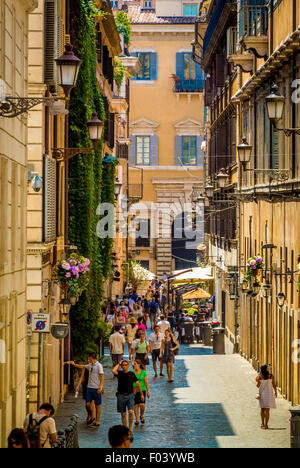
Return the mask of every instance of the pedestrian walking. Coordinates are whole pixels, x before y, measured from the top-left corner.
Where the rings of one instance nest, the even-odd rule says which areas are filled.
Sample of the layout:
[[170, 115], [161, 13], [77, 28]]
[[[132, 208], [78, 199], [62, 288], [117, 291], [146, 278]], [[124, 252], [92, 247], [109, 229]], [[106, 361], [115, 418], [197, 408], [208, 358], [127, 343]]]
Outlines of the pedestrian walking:
[[145, 334], [147, 330], [146, 327], [146, 326], [144, 322], [143, 317], [138, 317], [138, 328], [142, 330]]
[[[150, 398], [150, 394], [147, 374], [144, 365], [138, 358], [134, 363], [134, 372], [139, 382], [141, 387], [142, 393], [138, 390], [138, 388], [135, 395], [135, 403], [134, 407], [135, 419], [135, 426], [139, 425], [139, 420], [143, 425], [145, 422], [144, 416], [146, 405], [146, 395], [149, 400]], [[143, 392], [144, 397], [143, 402], [141, 398]], [[136, 384], [134, 384], [134, 388], [136, 388]]]
[[149, 355], [150, 349], [149, 344], [146, 340], [146, 336], [144, 332], [140, 333], [139, 338], [135, 343], [135, 360], [140, 360], [143, 364], [145, 366], [149, 364], [148, 353]]
[[[88, 412], [88, 416], [87, 423], [90, 428], [97, 429], [100, 427], [101, 408], [102, 400], [102, 394], [104, 390], [104, 375], [103, 366], [98, 362], [96, 353], [90, 353], [88, 357], [88, 365], [83, 365], [77, 364], [73, 361], [69, 362], [75, 367], [81, 369], [88, 369], [89, 375], [86, 393], [86, 405]], [[94, 418], [92, 403], [94, 401], [95, 406], [96, 410], [96, 421]], [[79, 386], [76, 387], [76, 392], [80, 391], [79, 390]]]
[[137, 321], [136, 318], [132, 317], [130, 320], [129, 324], [127, 326], [127, 340], [128, 348], [129, 360], [131, 360], [132, 350], [132, 343], [135, 339], [136, 333], [138, 329]]
[[157, 324], [154, 328], [154, 333], [152, 333], [149, 337], [150, 352], [152, 356], [152, 362], [155, 375], [154, 377], [158, 377], [157, 370], [157, 360], [161, 361], [160, 362], [160, 376], [164, 376], [163, 373], [163, 363], [161, 357], [160, 359], [160, 354], [161, 344], [164, 337], [164, 333], [160, 333], [159, 327]]
[[86, 423], [89, 424], [90, 421], [95, 421], [95, 403], [93, 400], [90, 404], [90, 409], [89, 407], [86, 400], [89, 375], [89, 371], [85, 368], [81, 370], [81, 375], [78, 383], [75, 389], [75, 398], [79, 390], [79, 389], [82, 384], [82, 390], [83, 398], [85, 402], [85, 405], [87, 413]]
[[162, 315], [160, 316], [160, 320], [157, 324], [159, 327], [159, 331], [164, 334], [166, 330], [170, 329], [170, 325], [169, 321], [166, 320], [164, 315]]
[[24, 429], [30, 445], [30, 448], [51, 448], [51, 442], [54, 443], [57, 441], [57, 434], [55, 421], [53, 417], [54, 413], [54, 407], [49, 403], [42, 404], [37, 412], [27, 415], [24, 422]]
[[30, 445], [27, 437], [23, 429], [19, 428], [14, 428], [11, 432], [8, 437], [8, 447], [9, 449], [22, 448], [26, 448], [26, 449], [30, 448]]
[[109, 345], [110, 355], [112, 359], [113, 363], [113, 367], [120, 363], [123, 359], [125, 347], [125, 339], [124, 335], [120, 333], [120, 327], [121, 326], [117, 325], [114, 327], [114, 331], [112, 335], [110, 336], [109, 341]]
[[156, 323], [158, 311], [159, 309], [159, 305], [155, 300], [153, 297], [152, 300], [149, 305], [149, 311], [151, 326], [151, 330], [153, 330]]
[[274, 377], [268, 370], [268, 365], [263, 365], [260, 369], [260, 373], [256, 379], [256, 385], [260, 391], [257, 395], [258, 403], [261, 410], [261, 428], [268, 429], [268, 424], [270, 416], [270, 409], [276, 409], [276, 403], [275, 398], [277, 398], [277, 390]]
[[[117, 410], [121, 415], [123, 425], [127, 426], [127, 409], [128, 411], [128, 419], [129, 423], [128, 426], [130, 431], [132, 431], [133, 422], [134, 418], [134, 404], [135, 400], [133, 384], [135, 383], [138, 390], [142, 393], [142, 389], [138, 380], [138, 379], [133, 372], [129, 370], [129, 361], [123, 360], [120, 364], [122, 371], [119, 371], [119, 365], [116, 365], [112, 370], [113, 374], [117, 377], [118, 381], [118, 389], [116, 394], [117, 398]], [[141, 400], [143, 403], [144, 397], [143, 393], [141, 396]]]
[[173, 333], [173, 332], [175, 328], [175, 315], [171, 308], [168, 311], [167, 318], [168, 322], [169, 322], [172, 333]]
[[123, 425], [115, 425], [110, 428], [108, 432], [108, 437], [109, 443], [112, 448], [130, 448], [133, 441], [133, 436], [130, 432], [128, 427]]
[[173, 381], [173, 372], [175, 360], [175, 356], [174, 351], [175, 353], [178, 348], [179, 350], [179, 344], [175, 339], [172, 334], [170, 330], [169, 329], [165, 331], [165, 335], [163, 339], [162, 340], [161, 347], [160, 358], [162, 358], [162, 362], [167, 365], [168, 381], [168, 382], [172, 383]]

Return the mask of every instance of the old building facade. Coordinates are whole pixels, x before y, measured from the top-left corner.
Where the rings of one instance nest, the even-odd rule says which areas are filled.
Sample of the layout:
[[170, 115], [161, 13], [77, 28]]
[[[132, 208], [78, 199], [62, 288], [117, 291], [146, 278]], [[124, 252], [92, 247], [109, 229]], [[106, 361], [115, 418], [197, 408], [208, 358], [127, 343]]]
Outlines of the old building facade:
[[[129, 238], [130, 254], [143, 265], [162, 278], [164, 273], [168, 274], [173, 270], [197, 265], [195, 247], [189, 251], [185, 247], [184, 236], [176, 235], [172, 226], [176, 217], [184, 219], [186, 215], [178, 214], [174, 206], [184, 211], [184, 205], [192, 202], [193, 196], [201, 193], [203, 182], [203, 156], [204, 124], [199, 112], [203, 107], [203, 77], [201, 67], [193, 62], [191, 42], [194, 38], [194, 25], [197, 12], [197, 2], [188, 2], [192, 5], [188, 9], [183, 1], [167, 2], [157, 0], [156, 2], [126, 2], [128, 14], [132, 19], [132, 54], [139, 58], [140, 66], [139, 72], [132, 78], [131, 85], [130, 114], [130, 132], [131, 144], [129, 148], [129, 197], [132, 202], [140, 202], [143, 206], [143, 213], [131, 212], [137, 231], [145, 230], [143, 237]], [[168, 207], [167, 216], [155, 214], [155, 209], [159, 210], [163, 206]], [[150, 9], [148, 3], [152, 3]]]
[[[299, 333], [299, 290], [298, 286], [299, 242], [299, 136], [296, 131], [300, 127], [297, 94], [299, 74], [298, 60], [300, 11], [298, 2], [286, 0], [267, 2], [233, 1], [211, 1], [207, 16], [207, 31], [202, 44], [202, 65], [206, 72], [206, 102], [211, 117], [207, 130], [208, 139], [207, 194], [213, 186], [214, 191], [210, 198], [210, 207], [218, 207], [220, 213], [210, 213], [211, 222], [207, 227], [211, 254], [219, 272], [219, 286], [217, 296], [219, 315], [240, 352], [258, 369], [260, 365], [267, 363], [271, 365], [276, 378], [276, 382], [283, 395], [294, 404], [299, 403], [299, 364], [297, 357]], [[286, 103], [281, 117], [272, 121], [269, 117], [267, 104], [272, 93]], [[265, 264], [257, 276], [246, 277], [248, 259], [260, 255]], [[242, 164], [239, 160], [242, 155], [240, 146], [243, 138], [251, 154], [250, 160]], [[232, 237], [236, 246], [236, 255], [228, 260], [224, 246], [232, 248]], [[223, 220], [230, 211], [231, 232], [229, 236]], [[215, 75], [213, 67], [209, 67], [209, 56], [215, 50]], [[222, 173], [225, 177], [222, 189], [216, 187], [216, 181]], [[227, 126], [226, 144], [223, 148], [222, 127]], [[217, 204], [219, 197], [224, 199], [224, 206]], [[220, 76], [223, 67], [227, 72], [227, 77]], [[219, 126], [219, 138], [214, 131]], [[273, 82], [278, 88], [271, 89]], [[229, 96], [226, 90], [229, 86]]]
[[[27, 119], [22, 115], [12, 118], [0, 117], [0, 162], [1, 192], [0, 213], [1, 217], [0, 264], [0, 446], [5, 447], [8, 434], [12, 427], [21, 426], [26, 409], [26, 250], [26, 218], [27, 210], [26, 206], [27, 152]], [[5, 96], [22, 97], [27, 96], [28, 74], [29, 14], [37, 8], [39, 2], [31, 0], [19, 0], [15, 1], [3, 0], [0, 4], [1, 19], [0, 36], [0, 73], [2, 100]]]

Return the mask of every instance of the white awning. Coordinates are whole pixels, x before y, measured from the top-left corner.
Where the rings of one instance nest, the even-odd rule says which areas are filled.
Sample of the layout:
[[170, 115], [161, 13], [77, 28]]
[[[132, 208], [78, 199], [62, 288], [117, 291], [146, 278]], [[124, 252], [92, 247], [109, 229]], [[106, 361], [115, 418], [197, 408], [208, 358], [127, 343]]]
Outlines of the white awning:
[[202, 267], [195, 267], [197, 268], [192, 268], [190, 272], [186, 272], [186, 270], [177, 270], [172, 272], [173, 277], [175, 278], [170, 277], [170, 281], [178, 283], [183, 282], [198, 282], [205, 281], [214, 280], [213, 271], [212, 272], [212, 267], [200, 268]]

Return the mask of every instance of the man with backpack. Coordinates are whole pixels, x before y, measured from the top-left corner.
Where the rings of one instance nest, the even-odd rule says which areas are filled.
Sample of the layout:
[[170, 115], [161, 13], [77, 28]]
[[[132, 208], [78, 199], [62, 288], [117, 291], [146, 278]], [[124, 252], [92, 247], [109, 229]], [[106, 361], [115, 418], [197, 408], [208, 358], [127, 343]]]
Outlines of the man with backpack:
[[27, 415], [24, 422], [24, 428], [31, 448], [51, 448], [51, 442], [54, 443], [57, 441], [57, 435], [55, 421], [51, 416], [55, 415], [54, 414], [54, 409], [52, 405], [48, 403], [44, 403], [39, 408], [38, 412]]
[[157, 316], [159, 309], [159, 304], [156, 302], [154, 296], [153, 298], [149, 305], [150, 318], [151, 326], [151, 330], [154, 330], [154, 327], [156, 323]]

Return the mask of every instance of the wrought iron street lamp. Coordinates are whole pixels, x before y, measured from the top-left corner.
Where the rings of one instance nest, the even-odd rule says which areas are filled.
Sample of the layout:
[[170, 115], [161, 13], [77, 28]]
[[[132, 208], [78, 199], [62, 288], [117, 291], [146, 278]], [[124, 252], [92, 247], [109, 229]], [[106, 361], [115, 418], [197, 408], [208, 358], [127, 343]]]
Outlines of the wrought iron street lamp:
[[237, 146], [239, 162], [243, 165], [244, 169], [246, 166], [250, 161], [251, 154], [252, 150], [252, 146], [248, 144], [246, 139], [244, 136], [242, 139], [242, 143], [239, 143], [241, 144]]
[[[50, 106], [55, 102], [63, 99], [64, 98], [55, 96], [43, 97], [23, 97], [5, 96], [5, 90], [1, 89], [0, 110], [0, 117], [13, 118], [28, 112], [31, 109], [38, 105], [43, 104]], [[76, 84], [80, 67], [82, 63], [80, 59], [75, 56], [73, 52], [73, 48], [71, 44], [66, 44], [65, 49], [66, 49], [64, 55], [55, 60], [58, 66], [60, 82], [60, 86], [63, 88], [66, 100], [69, 99], [71, 91]]]
[[210, 199], [214, 197], [213, 196], [214, 189], [213, 185], [209, 184], [205, 187], [206, 196]]
[[218, 184], [219, 188], [223, 189], [224, 188], [226, 183], [228, 179], [228, 175], [224, 168], [222, 168], [219, 172], [216, 177], [217, 177]]
[[286, 297], [284, 293], [283, 292], [279, 292], [276, 297], [277, 302], [279, 307], [282, 308], [284, 304]]
[[272, 123], [275, 123], [282, 119], [285, 101], [285, 97], [282, 96], [278, 94], [278, 88], [276, 84], [273, 84], [271, 88], [271, 93], [265, 98], [268, 116]]
[[89, 131], [90, 138], [94, 146], [95, 151], [96, 149], [98, 144], [102, 137], [103, 130], [104, 126], [104, 123], [100, 120], [99, 119], [96, 112], [94, 112], [91, 120], [87, 122], [87, 124]]
[[264, 284], [261, 289], [262, 289], [263, 293], [263, 295], [266, 299], [267, 298], [270, 296], [271, 292], [272, 289], [270, 284]]
[[121, 192], [122, 183], [120, 182], [118, 178], [116, 178], [114, 190], [115, 196], [116, 201]]
[[73, 51], [73, 47], [69, 42], [65, 46], [65, 51], [63, 55], [55, 60], [57, 64], [59, 72], [59, 84], [63, 89], [67, 100], [70, 96], [71, 91], [76, 85], [77, 80], [80, 68], [82, 62], [79, 58], [75, 56]]
[[69, 315], [71, 307], [71, 303], [69, 299], [65, 298], [63, 298], [59, 303], [60, 310], [61, 314], [65, 316]]
[[278, 94], [278, 86], [274, 83], [271, 87], [271, 93], [265, 98], [268, 116], [274, 127], [274, 131], [280, 131], [284, 132], [287, 137], [295, 134], [300, 135], [300, 128], [277, 128], [277, 122], [283, 118], [283, 114], [285, 102], [285, 97]]
[[93, 148], [89, 147], [90, 148], [52, 148], [52, 157], [58, 161], [64, 161], [70, 159], [76, 155], [81, 154], [90, 154], [92, 151], [97, 149], [97, 146], [102, 137], [103, 127], [104, 126], [103, 122], [99, 120], [96, 112], [94, 112], [91, 120], [87, 122], [88, 129], [90, 138], [93, 144]]

